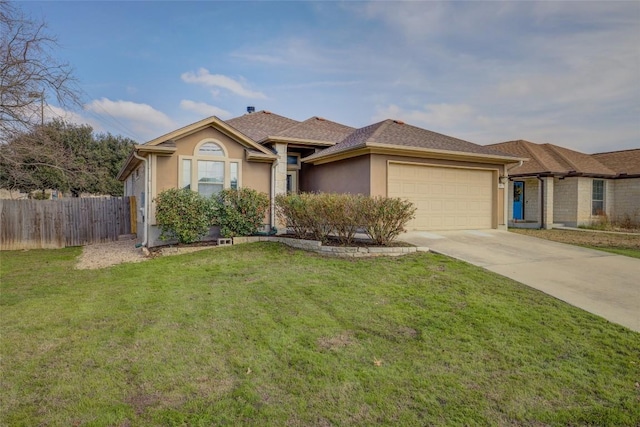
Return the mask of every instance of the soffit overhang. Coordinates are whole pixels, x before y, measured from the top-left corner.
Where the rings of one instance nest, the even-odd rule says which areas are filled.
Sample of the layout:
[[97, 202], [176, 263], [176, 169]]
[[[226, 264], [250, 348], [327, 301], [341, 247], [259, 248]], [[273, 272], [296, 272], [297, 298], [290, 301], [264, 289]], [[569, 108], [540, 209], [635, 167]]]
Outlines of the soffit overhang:
[[300, 160], [303, 162], [315, 165], [323, 164], [359, 156], [365, 154], [378, 154], [415, 157], [449, 160], [491, 163], [505, 164], [516, 163], [528, 159], [509, 156], [488, 154], [462, 152], [418, 147], [404, 146], [376, 143], [368, 143], [364, 146], [358, 147], [345, 151], [330, 153], [324, 156], [320, 152]]

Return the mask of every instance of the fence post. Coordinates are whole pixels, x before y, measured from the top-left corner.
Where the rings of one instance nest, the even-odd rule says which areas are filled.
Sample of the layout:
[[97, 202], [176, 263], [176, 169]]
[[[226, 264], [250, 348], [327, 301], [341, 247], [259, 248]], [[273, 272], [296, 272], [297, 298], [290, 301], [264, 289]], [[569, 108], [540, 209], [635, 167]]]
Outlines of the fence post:
[[129, 196], [130, 216], [130, 226], [131, 234], [137, 234], [137, 211], [136, 200], [135, 196]]

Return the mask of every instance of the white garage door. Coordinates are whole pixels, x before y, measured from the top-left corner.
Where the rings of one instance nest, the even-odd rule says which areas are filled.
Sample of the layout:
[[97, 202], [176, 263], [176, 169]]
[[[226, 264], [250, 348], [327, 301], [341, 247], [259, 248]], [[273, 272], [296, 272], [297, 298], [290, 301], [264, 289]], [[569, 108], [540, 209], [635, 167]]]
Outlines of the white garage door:
[[483, 229], [492, 228], [493, 171], [458, 168], [453, 168], [389, 163], [388, 168], [388, 197], [399, 197], [411, 201], [417, 208], [415, 219], [408, 224], [407, 228], [411, 230], [445, 230], [468, 229]]

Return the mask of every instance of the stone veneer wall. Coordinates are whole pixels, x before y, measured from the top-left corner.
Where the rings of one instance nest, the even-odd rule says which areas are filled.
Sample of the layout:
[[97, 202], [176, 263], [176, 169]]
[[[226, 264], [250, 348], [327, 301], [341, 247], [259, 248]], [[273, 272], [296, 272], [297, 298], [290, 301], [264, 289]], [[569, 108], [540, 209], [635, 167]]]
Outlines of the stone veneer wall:
[[513, 181], [520, 181], [524, 182], [524, 221], [539, 221], [540, 212], [539, 209], [539, 181], [534, 178], [515, 178], [509, 182], [508, 191], [508, 217], [509, 221], [513, 221], [513, 187], [514, 189]]
[[279, 242], [295, 248], [310, 251], [329, 256], [353, 257], [399, 256], [417, 252], [427, 252], [430, 250], [425, 247], [353, 247], [331, 246], [323, 246], [321, 242], [317, 241], [273, 236], [253, 236], [249, 237], [237, 237], [233, 238], [233, 244], [239, 244], [261, 242]]
[[568, 178], [562, 179], [554, 178], [554, 207], [553, 211], [554, 219], [554, 223], [561, 223], [570, 226], [575, 226], [577, 219], [578, 187], [578, 178]]
[[626, 216], [636, 223], [640, 223], [640, 178], [631, 178], [629, 179], [622, 179], [614, 180], [611, 185], [612, 189], [611, 193], [613, 200], [611, 214], [612, 219], [620, 221], [625, 219]]
[[540, 221], [539, 196], [539, 180], [535, 179], [524, 179], [525, 195], [524, 219], [527, 221]]

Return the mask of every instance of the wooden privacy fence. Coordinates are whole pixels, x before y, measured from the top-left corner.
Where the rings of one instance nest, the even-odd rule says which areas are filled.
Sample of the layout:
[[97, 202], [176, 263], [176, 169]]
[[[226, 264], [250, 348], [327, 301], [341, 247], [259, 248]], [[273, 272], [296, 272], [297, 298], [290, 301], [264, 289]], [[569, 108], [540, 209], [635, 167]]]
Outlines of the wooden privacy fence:
[[134, 197], [121, 197], [117, 198], [81, 198], [39, 201], [40, 200], [0, 200], [0, 250], [12, 250], [46, 248], [61, 248], [67, 246], [77, 246], [117, 240], [120, 235], [135, 233], [136, 213]]

